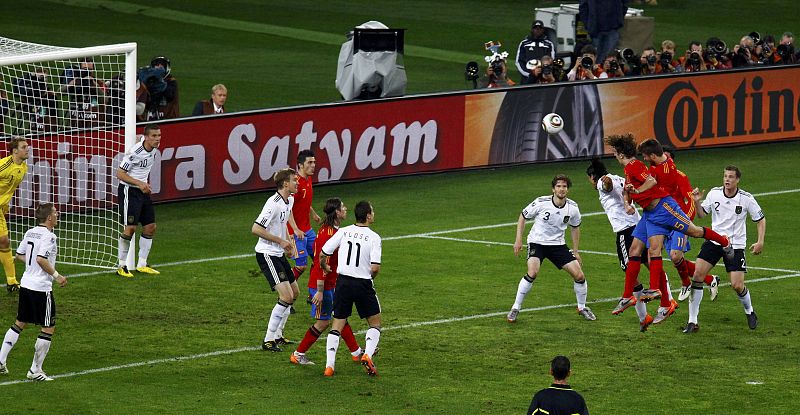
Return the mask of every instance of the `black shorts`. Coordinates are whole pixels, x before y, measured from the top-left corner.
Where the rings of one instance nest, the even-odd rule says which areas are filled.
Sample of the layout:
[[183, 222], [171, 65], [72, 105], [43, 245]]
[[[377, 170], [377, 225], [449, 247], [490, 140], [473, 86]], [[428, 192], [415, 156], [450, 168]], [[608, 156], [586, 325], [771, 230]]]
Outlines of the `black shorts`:
[[262, 253], [256, 253], [256, 259], [263, 274], [267, 280], [272, 290], [274, 291], [277, 284], [281, 282], [286, 282], [293, 283], [295, 280], [291, 265], [284, 255], [278, 256], [273, 256]]
[[147, 225], [156, 222], [155, 213], [152, 201], [149, 194], [144, 194], [139, 188], [120, 184], [118, 190], [118, 198], [121, 217], [123, 222], [126, 226]]
[[734, 257], [731, 261], [724, 257], [724, 253], [722, 247], [710, 241], [705, 241], [701, 248], [697, 257], [704, 260], [713, 266], [717, 264], [722, 258], [727, 272], [737, 272], [735, 271], [747, 272], [745, 254], [745, 249], [734, 249]]
[[56, 322], [56, 306], [52, 292], [45, 292], [32, 290], [22, 287], [19, 291], [19, 298], [17, 320], [26, 323], [39, 325], [43, 327], [54, 327]]
[[564, 265], [576, 260], [576, 258], [572, 252], [568, 249], [566, 245], [542, 245], [534, 243], [528, 243], [528, 258], [537, 257], [542, 263], [545, 258], [550, 260], [558, 269], [562, 269]]
[[[633, 232], [636, 226], [632, 226], [616, 233], [616, 240], [615, 242], [617, 253], [621, 268], [624, 272], [627, 268], [630, 248], [634, 240]], [[646, 250], [640, 255], [642, 264], [648, 264], [648, 255]]]
[[337, 319], [347, 319], [352, 313], [352, 307], [354, 303], [360, 318], [367, 318], [381, 313], [381, 309], [379, 301], [374, 288], [373, 279], [368, 279], [354, 278], [346, 275], [338, 274], [337, 281], [333, 304], [333, 317]]

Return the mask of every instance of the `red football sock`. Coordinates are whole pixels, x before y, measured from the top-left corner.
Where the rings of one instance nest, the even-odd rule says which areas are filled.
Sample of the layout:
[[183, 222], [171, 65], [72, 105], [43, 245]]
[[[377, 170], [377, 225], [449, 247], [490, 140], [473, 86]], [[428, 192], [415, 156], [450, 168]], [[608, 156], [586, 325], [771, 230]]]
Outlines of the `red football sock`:
[[703, 227], [704, 232], [703, 234], [703, 238], [711, 241], [715, 242], [724, 247], [729, 244], [728, 238], [723, 236], [718, 233], [707, 227]]
[[705, 284], [710, 286], [712, 283], [714, 279], [712, 275], [706, 275], [706, 276], [704, 279]]
[[662, 257], [658, 257], [652, 257], [649, 259], [650, 281], [650, 289], [660, 289], [661, 285], [661, 280], [663, 272], [663, 264]]
[[359, 346], [351, 327], [347, 322], [341, 332], [341, 337], [347, 345], [351, 353], [359, 349]]
[[636, 284], [641, 265], [641, 257], [637, 256], [631, 256], [628, 261], [626, 270], [625, 275], [625, 280], [624, 287], [623, 298], [627, 298], [633, 296], [633, 289]]
[[300, 343], [297, 348], [297, 353], [305, 353], [317, 340], [320, 336], [321, 332], [312, 325], [307, 331], [304, 336], [304, 337]]
[[693, 273], [693, 269], [690, 273], [689, 268], [687, 263], [691, 262], [684, 258], [679, 263], [675, 265], [675, 267], [679, 274], [681, 281], [682, 286], [686, 287], [691, 285], [691, 277]]

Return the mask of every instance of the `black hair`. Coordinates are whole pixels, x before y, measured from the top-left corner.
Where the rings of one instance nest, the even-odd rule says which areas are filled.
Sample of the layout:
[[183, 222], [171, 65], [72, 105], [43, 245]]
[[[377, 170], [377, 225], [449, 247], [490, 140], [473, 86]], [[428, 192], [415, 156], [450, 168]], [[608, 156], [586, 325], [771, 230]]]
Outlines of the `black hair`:
[[740, 179], [741, 177], [741, 172], [737, 166], [733, 165], [729, 165], [725, 167], [726, 172], [727, 171], [732, 171], [736, 173], [736, 177]]
[[372, 212], [372, 206], [370, 202], [366, 200], [362, 200], [357, 203], [355, 207], [355, 217], [357, 223], [366, 223], [367, 218], [368, 214]]
[[559, 181], [563, 181], [566, 182], [568, 188], [570, 188], [572, 184], [571, 181], [567, 175], [563, 174], [557, 174], [553, 179], [551, 183], [551, 187], [554, 188]]
[[325, 217], [322, 224], [333, 227], [337, 225], [336, 221], [337, 217], [337, 212], [343, 205], [342, 199], [334, 197], [327, 199], [323, 210]]
[[298, 165], [302, 165], [308, 157], [315, 157], [314, 153], [311, 149], [307, 149], [299, 152], [297, 158], [297, 163]]
[[54, 208], [55, 208], [53, 203], [43, 203], [38, 206], [35, 211], [35, 217], [38, 223], [41, 224], [45, 222], [49, 216], [49, 215], [53, 213]]
[[669, 153], [671, 159], [672, 158], [674, 162], [675, 161], [676, 149], [673, 147], [669, 145], [662, 145], [662, 149], [663, 153]]
[[653, 154], [659, 157], [663, 155], [663, 149], [660, 143], [655, 139], [650, 138], [644, 141], [639, 144], [638, 148], [641, 153], [646, 156]]
[[618, 153], [623, 155], [628, 158], [635, 158], [637, 153], [635, 137], [631, 134], [625, 134], [623, 135], [613, 135], [609, 136], [604, 139], [605, 143], [614, 149]]
[[149, 132], [157, 130], [160, 130], [160, 126], [156, 124], [149, 124], [145, 126], [144, 130], [144, 134], [145, 136], [149, 135]]
[[551, 362], [551, 368], [553, 376], [555, 380], [564, 380], [568, 377], [570, 370], [570, 363], [569, 359], [565, 356], [556, 356]]
[[596, 181], [600, 179], [603, 176], [607, 175], [608, 171], [604, 163], [598, 158], [593, 158], [590, 165], [586, 170], [586, 174], [591, 177]]

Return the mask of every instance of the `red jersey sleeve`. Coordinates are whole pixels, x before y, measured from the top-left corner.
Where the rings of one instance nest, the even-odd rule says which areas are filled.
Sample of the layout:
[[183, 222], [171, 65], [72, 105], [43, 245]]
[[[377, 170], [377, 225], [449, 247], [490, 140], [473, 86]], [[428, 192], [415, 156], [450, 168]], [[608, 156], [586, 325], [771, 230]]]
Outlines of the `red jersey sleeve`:
[[[626, 165], [624, 169], [626, 176], [626, 184], [631, 184], [637, 189], [643, 185], [647, 178], [651, 176], [650, 172], [645, 164], [637, 159], [635, 159]], [[658, 184], [652, 188], [642, 193], [630, 193], [631, 199], [642, 207], [646, 207], [655, 199], [667, 196], [667, 194]]]
[[673, 196], [683, 211], [692, 219], [694, 219], [696, 212], [696, 204], [692, 196], [693, 192], [693, 188], [687, 175], [686, 175], [681, 171], [677, 169], [678, 177], [678, 194]]
[[316, 289], [318, 280], [324, 278], [324, 289], [329, 290], [335, 288], [337, 276], [338, 254], [338, 248], [328, 259], [328, 263], [333, 271], [324, 276], [320, 264], [319, 259], [321, 255], [322, 247], [335, 233], [337, 229], [328, 225], [324, 225], [319, 229], [317, 237], [314, 243], [314, 262], [311, 269], [309, 278], [308, 287]]

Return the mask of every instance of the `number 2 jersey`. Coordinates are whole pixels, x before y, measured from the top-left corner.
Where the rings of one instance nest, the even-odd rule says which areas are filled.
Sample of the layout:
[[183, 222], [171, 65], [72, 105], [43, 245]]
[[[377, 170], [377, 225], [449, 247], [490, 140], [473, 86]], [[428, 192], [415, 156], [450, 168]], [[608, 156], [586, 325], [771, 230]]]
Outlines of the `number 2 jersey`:
[[308, 288], [317, 289], [317, 281], [324, 278], [324, 290], [330, 290], [335, 288], [338, 272], [338, 252], [335, 250], [328, 260], [328, 264], [333, 271], [324, 275], [319, 262], [320, 254], [324, 245], [338, 230], [338, 228], [325, 224], [323, 224], [318, 231], [317, 237], [314, 243], [314, 256], [315, 260], [311, 269], [308, 284]]
[[527, 242], [543, 245], [565, 245], [565, 231], [568, 225], [575, 227], [581, 226], [581, 215], [577, 203], [567, 198], [563, 207], [556, 206], [552, 196], [542, 196], [534, 200], [522, 210], [522, 216], [528, 220], [534, 219], [534, 223], [528, 235]]
[[746, 215], [750, 215], [751, 219], [756, 223], [766, 217], [753, 195], [738, 188], [734, 196], [729, 198], [725, 195], [723, 187], [715, 187], [710, 190], [701, 205], [704, 212], [712, 215], [712, 229], [716, 232], [728, 235], [730, 239], [734, 249], [744, 249], [746, 245]]
[[42, 292], [48, 292], [52, 291], [52, 285], [53, 277], [42, 269], [36, 259], [40, 257], [45, 258], [54, 269], [55, 267], [57, 252], [57, 238], [55, 234], [46, 227], [39, 225], [27, 231], [16, 252], [19, 255], [25, 256], [25, 260], [26, 268], [23, 274], [20, 282], [20, 286], [27, 289]]
[[380, 264], [382, 251], [381, 242], [381, 237], [367, 226], [351, 225], [340, 229], [322, 246], [322, 253], [330, 257], [338, 247], [338, 274], [363, 279], [372, 279], [371, 264]]

